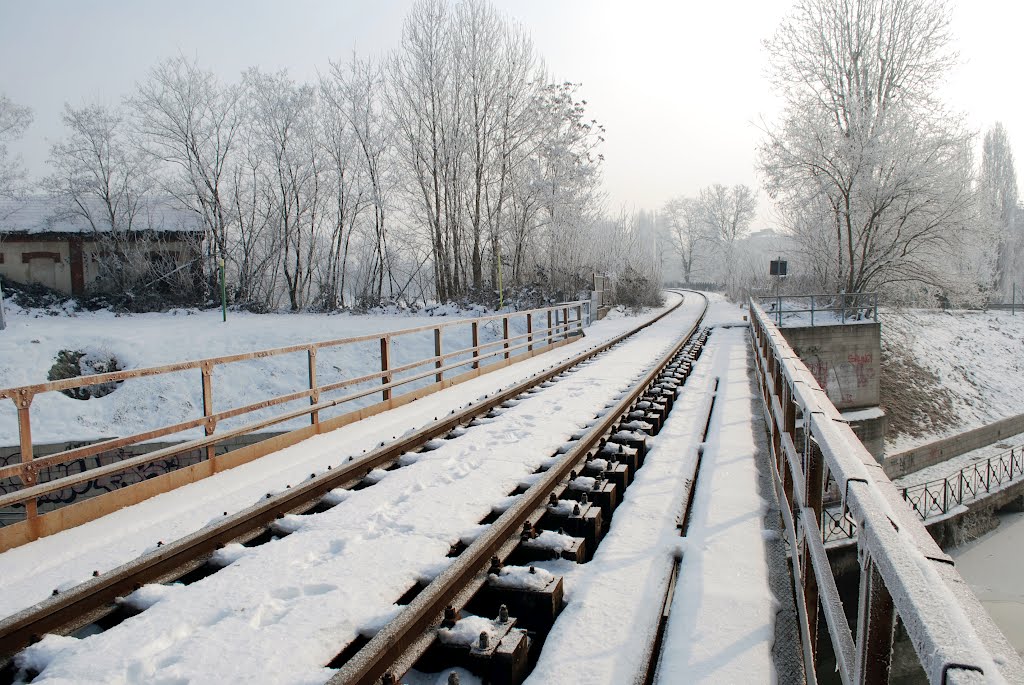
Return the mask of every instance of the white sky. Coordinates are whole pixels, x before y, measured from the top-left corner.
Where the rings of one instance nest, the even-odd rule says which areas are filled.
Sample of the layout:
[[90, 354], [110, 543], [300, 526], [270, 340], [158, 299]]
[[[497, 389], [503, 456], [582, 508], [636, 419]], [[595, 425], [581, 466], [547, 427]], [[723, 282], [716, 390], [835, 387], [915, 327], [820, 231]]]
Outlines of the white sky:
[[[655, 209], [676, 193], [691, 195], [710, 183], [760, 185], [754, 169], [761, 117], [773, 117], [779, 106], [766, 79], [761, 40], [770, 37], [791, 1], [727, 2], [677, 0], [493, 0], [494, 4], [528, 28], [555, 78], [582, 83], [590, 115], [607, 127], [605, 183], [611, 205]], [[17, 147], [34, 176], [46, 174], [49, 146], [62, 135], [60, 115], [65, 101], [77, 105], [97, 101], [114, 104], [160, 59], [181, 52], [230, 81], [249, 65], [269, 70], [287, 68], [296, 79], [312, 79], [333, 60], [346, 59], [352, 52], [380, 54], [398, 44], [403, 18], [412, 0], [173, 0], [37, 0], [33, 2], [0, 0], [0, 91], [34, 110], [35, 122]], [[1014, 76], [1024, 4], [998, 0], [974, 0], [954, 5], [953, 28], [963, 63], [952, 74], [943, 95], [951, 106], [966, 113], [971, 127], [981, 132], [999, 119], [1007, 126], [1020, 172], [1024, 154], [1024, 98]], [[764, 193], [757, 228], [772, 223]]]

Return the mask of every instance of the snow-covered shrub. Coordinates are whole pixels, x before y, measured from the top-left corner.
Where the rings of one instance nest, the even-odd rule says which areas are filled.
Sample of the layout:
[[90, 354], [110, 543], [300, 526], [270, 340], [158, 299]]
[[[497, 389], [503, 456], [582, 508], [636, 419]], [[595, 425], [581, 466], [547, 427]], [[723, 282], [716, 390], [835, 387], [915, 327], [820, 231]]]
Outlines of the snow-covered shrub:
[[[54, 363], [47, 375], [48, 380], [53, 381], [79, 377], [89, 375], [119, 371], [123, 369], [116, 357], [109, 353], [65, 349], [58, 352]], [[109, 395], [121, 385], [122, 381], [110, 382], [62, 390], [62, 393], [74, 399], [85, 400]]]

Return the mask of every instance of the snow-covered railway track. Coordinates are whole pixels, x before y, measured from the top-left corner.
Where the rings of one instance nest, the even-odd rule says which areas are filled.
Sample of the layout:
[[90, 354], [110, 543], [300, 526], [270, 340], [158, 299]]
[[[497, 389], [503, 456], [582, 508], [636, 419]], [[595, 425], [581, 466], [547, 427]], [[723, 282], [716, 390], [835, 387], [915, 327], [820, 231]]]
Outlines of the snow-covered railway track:
[[[297, 515], [317, 511], [326, 495], [335, 502], [344, 497], [336, 490], [365, 483], [368, 472], [398, 463], [401, 455], [413, 453], [439, 437], [459, 432], [459, 428], [490, 413], [501, 410], [501, 406], [607, 350], [654, 322], [653, 321], [487, 399], [465, 410], [436, 421], [419, 431], [321, 474], [314, 474], [306, 483], [289, 488], [242, 512], [229, 516], [181, 540], [170, 542], [135, 562], [99, 576], [79, 586], [60, 593], [49, 600], [0, 622], [0, 646], [7, 657], [43, 633], [68, 633], [99, 619], [109, 622], [112, 614], [125, 612], [124, 606], [115, 603], [114, 598], [130, 594], [135, 587], [146, 583], [165, 582], [184, 577], [198, 578], [209, 573], [202, 570], [211, 556], [223, 557], [239, 547], [229, 546], [227, 552], [215, 552], [221, 545], [267, 537], [268, 526], [280, 534], [296, 525]], [[379, 476], [380, 471], [373, 471], [370, 482]], [[325, 591], [327, 584], [320, 584], [320, 589]]]
[[[613, 474], [617, 464], [626, 463], [624, 485], [628, 486], [643, 463], [647, 437], [657, 433], [672, 408], [677, 390], [686, 381], [710, 331], [699, 332], [703, 311], [687, 332], [634, 386], [608, 407], [564, 455], [540, 473], [540, 477], [430, 583], [418, 591], [400, 612], [339, 667], [329, 685], [392, 685], [401, 681], [400, 677], [427, 656], [427, 668], [462, 666], [481, 673], [485, 683], [521, 683], [538, 653], [529, 643], [539, 638], [542, 643], [561, 607], [561, 579], [533, 566], [507, 566], [506, 562], [518, 555], [521, 560], [536, 539], [573, 522], [584, 546], [599, 543], [614, 506], [623, 497], [621, 490], [606, 500], [601, 474]], [[571, 546], [555, 550], [579, 562], [593, 555], [592, 547], [582, 556]], [[460, 616], [467, 606], [473, 611], [490, 610], [490, 615]], [[590, 513], [596, 539], [592, 541], [587, 520]], [[577, 475], [589, 471], [599, 474], [596, 478]], [[442, 654], [429, 655], [439, 647]]]

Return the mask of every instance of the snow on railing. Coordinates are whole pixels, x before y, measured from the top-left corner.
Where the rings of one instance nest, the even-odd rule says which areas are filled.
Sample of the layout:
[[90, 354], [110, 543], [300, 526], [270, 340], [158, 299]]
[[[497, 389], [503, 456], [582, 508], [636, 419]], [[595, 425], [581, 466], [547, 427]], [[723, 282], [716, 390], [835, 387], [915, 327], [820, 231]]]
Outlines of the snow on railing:
[[[888, 683], [896, 619], [902, 621], [930, 683], [1001, 682], [1007, 674], [1018, 680], [1024, 672], [1024, 664], [974, 596], [963, 591], [966, 585], [948, 556], [939, 548], [880, 467], [853, 432], [766, 313], [752, 298], [750, 302], [752, 345], [773, 459], [773, 477], [790, 546], [807, 681], [816, 682], [818, 617], [824, 617], [840, 677], [844, 683]], [[847, 520], [856, 525], [860, 584], [854, 636], [823, 541], [824, 498], [831, 478], [840, 508], [824, 519], [840, 526]]]
[[778, 327], [795, 327], [851, 324], [876, 322], [878, 318], [878, 298], [876, 293], [866, 293], [850, 294], [830, 294], [756, 296], [755, 299]]

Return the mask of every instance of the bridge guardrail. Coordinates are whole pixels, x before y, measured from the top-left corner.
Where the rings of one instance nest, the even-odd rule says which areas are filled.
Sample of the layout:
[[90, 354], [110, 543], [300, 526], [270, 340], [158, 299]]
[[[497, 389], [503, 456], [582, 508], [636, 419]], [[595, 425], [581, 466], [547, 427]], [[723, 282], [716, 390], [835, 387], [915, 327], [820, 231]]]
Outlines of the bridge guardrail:
[[[752, 298], [750, 302], [752, 341], [756, 373], [770, 437], [774, 481], [789, 542], [808, 683], [816, 681], [818, 619], [823, 616], [836, 658], [837, 671], [844, 683], [888, 683], [896, 619], [903, 622], [927, 678], [931, 683], [1024, 681], [1024, 664], [966, 586], [949, 556], [942, 552], [879, 466], [858, 439], [766, 313]], [[858, 529], [857, 546], [861, 569], [854, 635], [824, 545], [821, 527], [824, 494], [829, 477], [834, 478], [841, 502], [836, 521], [851, 519]]]
[[[0, 527], [0, 551], [76, 525], [181, 485], [267, 454], [311, 436], [407, 403], [417, 398], [567, 342], [583, 333], [585, 301], [573, 301], [542, 308], [478, 317], [347, 338], [299, 344], [276, 348], [0, 389], [0, 400], [9, 399], [15, 405], [19, 439], [18, 461], [0, 467], [0, 508], [18, 508], [24, 513], [21, 521]], [[130, 435], [78, 446], [50, 455], [35, 457], [32, 435], [31, 403], [40, 394], [182, 372], [196, 372], [196, 395], [201, 391], [201, 416]], [[296, 354], [302, 389], [236, 407], [215, 409], [215, 370], [231, 364]], [[64, 504], [60, 497], [53, 511], [40, 511], [39, 501], [78, 485], [189, 452], [206, 453], [198, 463], [79, 502]], [[380, 370], [351, 377], [316, 360], [332, 349], [361, 343], [375, 349], [379, 341]], [[309, 425], [226, 454], [216, 454], [217, 443], [307, 416]], [[134, 457], [90, 464], [87, 459], [113, 453], [122, 448], [171, 436], [180, 436], [201, 429], [205, 435]], [[392, 342], [403, 335], [433, 335], [434, 355], [396, 363]], [[470, 345], [456, 349], [444, 349], [445, 331], [469, 339]], [[481, 343], [481, 328], [495, 326], [494, 339]], [[238, 427], [224, 428], [224, 423], [233, 418], [249, 422]], [[355, 401], [376, 396], [381, 400], [367, 405]], [[513, 320], [526, 331], [518, 334], [510, 328]], [[337, 408], [349, 411], [328, 417], [326, 413]], [[278, 412], [266, 417], [269, 408]]]

